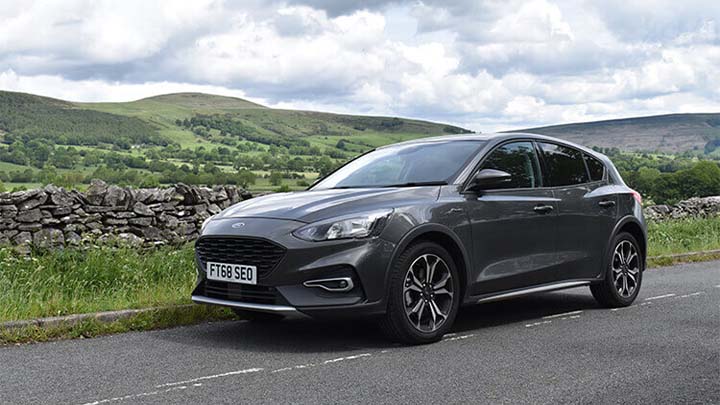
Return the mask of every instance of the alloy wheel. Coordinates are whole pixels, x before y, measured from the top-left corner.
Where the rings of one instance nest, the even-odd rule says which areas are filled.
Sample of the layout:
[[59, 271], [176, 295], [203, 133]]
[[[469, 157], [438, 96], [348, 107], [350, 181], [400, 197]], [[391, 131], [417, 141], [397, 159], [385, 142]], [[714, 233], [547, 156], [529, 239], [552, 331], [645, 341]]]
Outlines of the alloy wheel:
[[433, 332], [440, 328], [446, 321], [452, 309], [454, 296], [452, 274], [446, 262], [438, 256], [433, 254], [424, 254], [415, 259], [407, 271], [404, 282], [403, 295], [406, 315], [413, 326], [421, 332]]
[[612, 267], [613, 278], [615, 287], [619, 295], [625, 298], [632, 296], [638, 286], [640, 267], [640, 260], [635, 245], [631, 242], [627, 240], [622, 240], [617, 245], [613, 254]]

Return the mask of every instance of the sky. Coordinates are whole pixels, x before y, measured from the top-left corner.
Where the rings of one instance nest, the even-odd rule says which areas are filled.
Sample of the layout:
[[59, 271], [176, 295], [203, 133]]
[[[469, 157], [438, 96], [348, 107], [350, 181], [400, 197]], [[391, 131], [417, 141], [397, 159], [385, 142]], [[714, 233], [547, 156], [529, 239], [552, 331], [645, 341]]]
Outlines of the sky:
[[66, 0], [62, 1], [0, 0], [0, 90], [20, 91], [77, 101], [129, 101], [163, 93], [197, 91], [245, 98], [273, 107], [374, 115], [393, 115], [445, 122], [484, 132], [572, 122], [682, 112], [720, 112], [720, 1], [715, 0], [491, 1], [453, 0], [395, 1], [371, 0], [275, 0], [111, 1]]

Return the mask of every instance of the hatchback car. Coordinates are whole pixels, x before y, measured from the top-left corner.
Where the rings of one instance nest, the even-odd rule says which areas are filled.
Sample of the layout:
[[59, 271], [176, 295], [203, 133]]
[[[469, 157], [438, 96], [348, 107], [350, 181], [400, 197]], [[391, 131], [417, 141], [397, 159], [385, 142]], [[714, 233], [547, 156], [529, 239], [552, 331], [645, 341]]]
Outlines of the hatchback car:
[[601, 305], [611, 307], [630, 306], [640, 291], [646, 255], [646, 230], [639, 193], [627, 187], [608, 158], [592, 150], [555, 138], [523, 133], [460, 135], [422, 139], [381, 147], [361, 155], [320, 180], [305, 191], [267, 195], [238, 203], [206, 221], [196, 244], [198, 280], [192, 296], [193, 302], [226, 306], [251, 319], [268, 319], [293, 314], [321, 317], [377, 316], [382, 329], [393, 339], [412, 344], [438, 341], [451, 327], [460, 306], [585, 285]]

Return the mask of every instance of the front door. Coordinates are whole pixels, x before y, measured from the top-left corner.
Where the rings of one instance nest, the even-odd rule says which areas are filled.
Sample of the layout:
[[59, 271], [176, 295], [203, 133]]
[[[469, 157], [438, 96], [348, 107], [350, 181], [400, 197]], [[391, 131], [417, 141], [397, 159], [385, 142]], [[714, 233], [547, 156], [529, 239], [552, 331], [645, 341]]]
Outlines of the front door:
[[543, 188], [539, 162], [534, 145], [531, 141], [515, 141], [500, 146], [491, 152], [481, 166], [480, 170], [488, 168], [505, 171], [513, 177], [500, 189], [486, 190], [468, 196], [468, 210], [472, 226], [474, 273], [471, 282], [471, 295], [478, 295], [508, 290], [555, 281], [557, 273], [553, 270], [557, 262], [555, 251], [557, 202], [550, 190]]

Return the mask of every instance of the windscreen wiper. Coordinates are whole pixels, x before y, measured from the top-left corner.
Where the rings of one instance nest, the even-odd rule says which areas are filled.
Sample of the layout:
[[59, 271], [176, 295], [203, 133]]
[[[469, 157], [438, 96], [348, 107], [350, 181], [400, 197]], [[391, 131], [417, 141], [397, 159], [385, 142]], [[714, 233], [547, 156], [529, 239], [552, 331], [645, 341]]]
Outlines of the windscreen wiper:
[[397, 187], [405, 187], [428, 186], [436, 186], [445, 185], [449, 184], [445, 181], [428, 181], [424, 182], [410, 182], [381, 186], [384, 187], [388, 188]]

